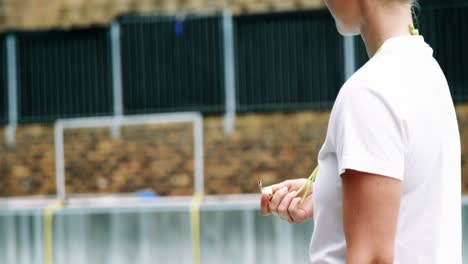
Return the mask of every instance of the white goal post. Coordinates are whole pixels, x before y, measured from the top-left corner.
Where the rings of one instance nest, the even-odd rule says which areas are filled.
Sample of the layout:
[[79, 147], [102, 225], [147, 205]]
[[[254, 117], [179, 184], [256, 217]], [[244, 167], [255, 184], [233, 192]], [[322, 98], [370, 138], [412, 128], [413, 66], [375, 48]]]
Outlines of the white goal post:
[[143, 115], [125, 116], [103, 117], [80, 118], [66, 119], [60, 119], [55, 122], [54, 131], [55, 158], [56, 176], [56, 184], [57, 198], [62, 199], [66, 199], [65, 163], [64, 142], [64, 129], [94, 128], [105, 127], [140, 125], [161, 124], [189, 123], [193, 124], [194, 152], [194, 189], [195, 193], [204, 193], [204, 169], [203, 146], [203, 119], [201, 114], [197, 112], [186, 112], [182, 113], [155, 114]]

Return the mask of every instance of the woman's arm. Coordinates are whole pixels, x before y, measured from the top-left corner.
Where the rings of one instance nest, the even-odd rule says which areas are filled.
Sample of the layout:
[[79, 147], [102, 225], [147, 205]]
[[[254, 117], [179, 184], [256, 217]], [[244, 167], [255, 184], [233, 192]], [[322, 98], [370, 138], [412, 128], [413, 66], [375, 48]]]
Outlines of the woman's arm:
[[343, 222], [347, 248], [346, 264], [389, 264], [393, 263], [394, 253], [395, 235], [400, 204], [401, 190], [401, 181], [393, 178], [351, 170], [346, 170], [342, 175]]

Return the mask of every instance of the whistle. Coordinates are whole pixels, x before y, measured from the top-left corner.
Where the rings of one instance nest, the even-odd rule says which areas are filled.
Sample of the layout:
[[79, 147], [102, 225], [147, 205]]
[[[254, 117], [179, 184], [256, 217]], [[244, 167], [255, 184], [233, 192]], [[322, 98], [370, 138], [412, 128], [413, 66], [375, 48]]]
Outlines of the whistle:
[[271, 188], [270, 187], [266, 187], [264, 188], [261, 180], [258, 181], [258, 186], [261, 193], [267, 195], [269, 199], [270, 200], [271, 200], [273, 196], [273, 192]]

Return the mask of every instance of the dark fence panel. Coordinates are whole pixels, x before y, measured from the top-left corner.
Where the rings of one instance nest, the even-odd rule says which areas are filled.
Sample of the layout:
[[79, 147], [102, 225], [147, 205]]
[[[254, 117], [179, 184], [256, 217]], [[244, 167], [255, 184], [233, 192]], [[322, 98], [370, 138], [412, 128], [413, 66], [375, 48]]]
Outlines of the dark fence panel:
[[462, 6], [467, 6], [468, 4], [468, 2], [465, 0], [422, 0], [418, 1], [420, 5], [423, 9], [427, 7], [434, 8], [444, 7], [445, 8], [456, 8]]
[[4, 124], [8, 121], [7, 114], [7, 85], [6, 80], [7, 82], [6, 73], [6, 38], [3, 34], [1, 37], [0, 35], [0, 124]]
[[[344, 80], [343, 65], [343, 38], [337, 33], [333, 19], [326, 10], [240, 16], [235, 18], [236, 82], [238, 111], [289, 111], [330, 108]], [[121, 27], [122, 69], [124, 110], [126, 114], [193, 110], [208, 113], [218, 113], [224, 111], [224, 68], [221, 17], [187, 17], [183, 22], [173, 17], [149, 16], [130, 16], [120, 19]], [[112, 87], [109, 34], [108, 29], [93, 29], [66, 31], [24, 32], [17, 33], [18, 93], [19, 116], [20, 122], [45, 122], [64, 117], [107, 115], [112, 114]], [[419, 18], [419, 27], [426, 40], [434, 49], [435, 55], [447, 77], [455, 102], [466, 102], [468, 98], [468, 48], [468, 37], [462, 32], [468, 32], [468, 5], [453, 0], [443, 5], [438, 3], [423, 3]], [[0, 44], [0, 123], [6, 123], [7, 95], [6, 78], [5, 37], [1, 36]], [[365, 48], [360, 37], [355, 37], [356, 64], [358, 68], [368, 60]]]
[[223, 59], [221, 17], [187, 17], [182, 21], [172, 17], [156, 17], [134, 16], [121, 18], [121, 37], [124, 107], [127, 114], [150, 112], [188, 111], [193, 110], [207, 113], [224, 111], [224, 66]]
[[354, 37], [355, 55], [355, 60], [356, 70], [362, 67], [369, 59], [365, 45], [361, 36], [356, 36]]
[[468, 31], [468, 4], [465, 0], [465, 4], [449, 8], [445, 5], [429, 6], [423, 6], [419, 22], [421, 31], [427, 42], [431, 45], [434, 50], [434, 56], [438, 61], [446, 76], [452, 93], [453, 100], [456, 102], [464, 102], [468, 101]]
[[52, 121], [57, 118], [83, 116], [107, 115], [112, 113], [112, 92], [109, 37], [107, 29], [98, 28], [93, 29], [66, 31], [27, 32], [17, 33], [18, 92], [19, 108], [19, 122], [45, 122]]
[[327, 10], [246, 16], [236, 17], [237, 74], [238, 102], [240, 111], [284, 111], [330, 107], [344, 81], [343, 64], [343, 38], [337, 33], [334, 21]]

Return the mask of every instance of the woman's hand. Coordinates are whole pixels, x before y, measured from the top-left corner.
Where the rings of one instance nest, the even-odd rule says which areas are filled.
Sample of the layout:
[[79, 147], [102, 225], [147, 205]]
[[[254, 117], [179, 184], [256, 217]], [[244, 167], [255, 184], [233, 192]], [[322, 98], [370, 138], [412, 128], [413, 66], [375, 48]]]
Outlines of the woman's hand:
[[260, 211], [262, 215], [268, 215], [272, 213], [279, 215], [281, 219], [288, 221], [290, 223], [300, 224], [310, 219], [313, 215], [313, 188], [311, 188], [302, 204], [300, 203], [303, 193], [297, 194], [296, 192], [306, 181], [306, 179], [296, 179], [294, 180], [289, 180], [264, 188], [271, 188], [273, 195], [271, 198], [266, 194], [262, 194], [261, 201]]

